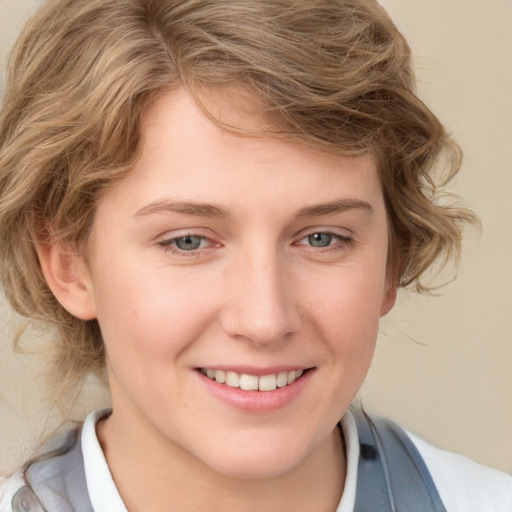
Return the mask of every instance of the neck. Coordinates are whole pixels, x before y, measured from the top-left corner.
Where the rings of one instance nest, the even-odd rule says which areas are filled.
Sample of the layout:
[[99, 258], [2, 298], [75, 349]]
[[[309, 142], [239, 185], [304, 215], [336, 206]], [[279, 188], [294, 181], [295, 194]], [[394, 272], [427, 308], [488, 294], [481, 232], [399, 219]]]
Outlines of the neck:
[[346, 462], [342, 436], [337, 428], [292, 470], [271, 478], [238, 478], [221, 474], [205, 465], [194, 457], [155, 432], [148, 432], [147, 426], [140, 426], [135, 422], [119, 421], [115, 413], [97, 425], [97, 434], [118, 490], [129, 512], [174, 510], [182, 512], [206, 510], [214, 504], [217, 510], [243, 510], [247, 512], [266, 510], [293, 510], [298, 512], [315, 510], [335, 511], [341, 498], [345, 478]]

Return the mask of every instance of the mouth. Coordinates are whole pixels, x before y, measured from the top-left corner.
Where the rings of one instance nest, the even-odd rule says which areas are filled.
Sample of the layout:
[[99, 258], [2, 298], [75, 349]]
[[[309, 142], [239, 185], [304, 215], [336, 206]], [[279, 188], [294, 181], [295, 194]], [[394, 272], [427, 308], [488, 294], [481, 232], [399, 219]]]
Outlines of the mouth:
[[276, 373], [272, 373], [258, 376], [245, 373], [238, 373], [234, 371], [206, 368], [199, 368], [200, 373], [220, 384], [233, 388], [237, 388], [246, 391], [256, 391], [267, 392], [286, 387], [302, 377], [309, 369], [298, 369]]

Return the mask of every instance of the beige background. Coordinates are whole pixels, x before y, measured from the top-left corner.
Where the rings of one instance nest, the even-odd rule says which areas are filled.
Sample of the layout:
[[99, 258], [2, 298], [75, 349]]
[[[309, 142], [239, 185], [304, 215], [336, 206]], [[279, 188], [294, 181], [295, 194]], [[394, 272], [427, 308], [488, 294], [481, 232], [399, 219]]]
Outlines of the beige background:
[[[465, 150], [465, 168], [453, 187], [480, 216], [483, 224], [483, 233], [468, 232], [458, 281], [445, 289], [442, 297], [419, 297], [411, 293], [402, 293], [396, 308], [382, 323], [382, 332], [375, 361], [361, 395], [366, 407], [396, 418], [405, 426], [440, 446], [464, 453], [477, 460], [512, 473], [512, 197], [512, 0], [382, 0], [415, 50], [420, 94], [454, 134]], [[41, 361], [35, 356], [18, 356], [10, 350], [11, 333], [16, 322], [6, 305], [0, 302], [1, 343], [0, 355], [0, 472], [8, 472], [30, 450], [42, 428], [54, 426], [56, 418], [50, 406], [42, 402]], [[0, 0], [0, 52], [3, 61], [23, 19], [38, 4], [38, 0]], [[106, 394], [93, 382], [86, 389], [84, 406], [77, 408], [78, 415], [106, 401]], [[33, 329], [24, 338], [29, 341], [45, 338]]]

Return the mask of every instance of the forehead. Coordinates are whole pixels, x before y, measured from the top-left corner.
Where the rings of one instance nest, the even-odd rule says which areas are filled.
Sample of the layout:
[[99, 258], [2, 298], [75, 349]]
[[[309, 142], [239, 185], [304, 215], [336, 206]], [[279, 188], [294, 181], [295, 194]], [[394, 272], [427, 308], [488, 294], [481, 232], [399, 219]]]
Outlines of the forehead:
[[248, 95], [212, 94], [205, 99], [208, 112], [223, 123], [244, 130], [258, 131], [258, 136], [245, 136], [225, 129], [212, 121], [185, 88], [164, 94], [152, 103], [144, 114], [141, 127], [142, 151], [131, 173], [111, 191], [110, 196], [122, 194], [125, 202], [131, 203], [136, 211], [154, 203], [168, 200], [183, 202], [220, 203], [225, 210], [235, 211], [257, 206], [262, 214], [286, 209], [297, 211], [314, 204], [331, 202], [343, 199], [380, 204], [382, 194], [374, 159], [370, 157], [351, 157], [336, 155], [295, 142], [266, 136], [264, 129], [271, 129], [256, 112], [261, 112], [261, 106], [255, 98], [253, 106]]

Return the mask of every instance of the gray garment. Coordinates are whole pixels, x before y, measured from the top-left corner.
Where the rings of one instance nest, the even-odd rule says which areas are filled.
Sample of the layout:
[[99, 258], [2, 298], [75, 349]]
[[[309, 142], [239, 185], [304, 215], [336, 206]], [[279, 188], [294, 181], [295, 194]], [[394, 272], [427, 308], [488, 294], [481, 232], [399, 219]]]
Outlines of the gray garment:
[[429, 471], [417, 449], [402, 428], [390, 421], [382, 418], [373, 419], [360, 409], [352, 408], [352, 412], [356, 421], [360, 447], [355, 505], [353, 512], [446, 512], [446, 511]]
[[[353, 408], [352, 412], [356, 420], [360, 446], [360, 451], [354, 512], [446, 512], [430, 474], [420, 454], [412, 442], [401, 428], [388, 420], [371, 418], [363, 411]], [[61, 449], [46, 456], [28, 465], [25, 471], [26, 484], [17, 491], [12, 500], [12, 512], [94, 512], [87, 489], [79, 431], [72, 431]]]
[[12, 502], [13, 512], [94, 512], [88, 495], [79, 430], [69, 432], [61, 448], [46, 455], [26, 467], [24, 474], [26, 486], [20, 488], [14, 496]]

